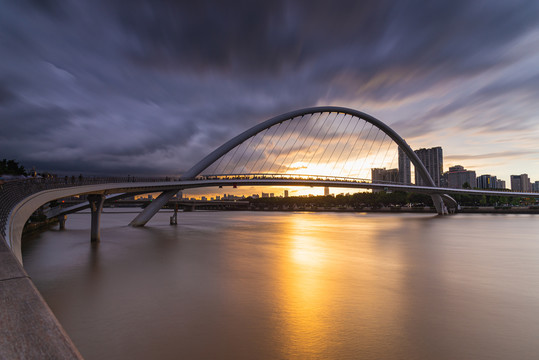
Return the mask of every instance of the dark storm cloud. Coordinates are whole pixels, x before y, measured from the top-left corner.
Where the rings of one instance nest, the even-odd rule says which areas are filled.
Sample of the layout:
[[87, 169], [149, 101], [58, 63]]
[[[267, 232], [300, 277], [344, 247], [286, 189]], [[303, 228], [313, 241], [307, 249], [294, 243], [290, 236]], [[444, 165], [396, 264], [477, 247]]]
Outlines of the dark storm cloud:
[[[318, 1], [298, 2], [275, 1], [265, 3], [249, 2], [168, 1], [140, 2], [118, 5], [117, 15], [126, 31], [136, 37], [137, 43], [131, 51], [144, 65], [188, 71], [223, 71], [246, 77], [252, 74], [274, 76], [282, 71], [303, 69], [314, 80], [328, 81], [344, 71], [355, 80], [366, 82], [388, 71], [394, 75], [387, 85], [406, 77], [406, 72], [421, 73], [425, 76], [438, 72], [437, 77], [467, 75], [498, 64], [501, 57], [509, 57], [504, 52], [508, 43], [531, 28], [537, 26], [537, 2], [531, 1], [494, 3], [462, 1], [442, 2], [404, 1], [344, 1], [336, 2]], [[374, 96], [385, 96], [387, 91], [381, 91]]]
[[0, 82], [0, 106], [4, 106], [10, 102], [15, 100], [16, 98], [15, 94], [8, 89], [7, 87], [3, 85], [1, 81]]
[[[0, 119], [2, 127], [0, 153], [44, 168], [80, 171], [169, 173], [185, 170], [213, 148], [255, 123], [289, 110], [324, 103], [349, 102], [371, 105], [402, 101], [425, 94], [447, 83], [483, 76], [513, 65], [530, 54], [513, 51], [514, 44], [537, 29], [539, 9], [538, 1], [338, 1], [229, 1], [118, 1], [67, 2], [47, 0], [3, 2], [0, 11]], [[436, 129], [441, 119], [467, 107], [479, 107], [493, 97], [524, 92], [530, 97], [537, 93], [536, 71], [528, 78], [494, 80], [468, 94], [462, 94], [445, 103], [427, 106], [420, 116], [396, 119], [395, 126], [407, 135]], [[482, 119], [473, 126], [504, 127]]]
[[47, 135], [57, 127], [62, 127], [69, 126], [70, 122], [70, 118], [74, 115], [74, 111], [69, 111], [57, 106], [44, 107], [38, 106], [32, 106], [26, 103], [16, 103], [11, 106], [2, 106], [0, 109], [0, 119], [2, 119], [2, 131], [0, 134], [0, 140], [4, 141], [23, 141], [31, 138], [35, 141], [43, 140], [44, 141], [52, 140]]

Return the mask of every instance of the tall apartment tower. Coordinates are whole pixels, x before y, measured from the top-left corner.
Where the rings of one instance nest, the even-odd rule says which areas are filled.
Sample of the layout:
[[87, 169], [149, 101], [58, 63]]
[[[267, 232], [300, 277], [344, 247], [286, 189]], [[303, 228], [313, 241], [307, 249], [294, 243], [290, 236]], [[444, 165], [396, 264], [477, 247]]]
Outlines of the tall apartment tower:
[[[423, 148], [414, 151], [425, 166], [428, 172], [434, 181], [436, 186], [441, 186], [441, 182], [443, 171], [443, 153], [441, 147], [436, 147], [427, 149]], [[426, 186], [430, 185], [426, 183], [425, 184], [416, 167], [415, 172], [415, 179], [416, 185], [422, 186]]]
[[398, 148], [398, 182], [401, 184], [411, 184], [411, 173], [410, 160], [404, 151], [399, 147]]
[[456, 165], [452, 167], [449, 167], [449, 171], [447, 173], [447, 187], [459, 189], [463, 188], [463, 185], [467, 183], [471, 189], [477, 184], [475, 171], [467, 170], [461, 165]]
[[496, 189], [498, 180], [496, 176], [493, 176], [489, 174], [484, 174], [486, 175], [480, 175], [477, 179], [477, 187], [481, 189]]
[[512, 191], [521, 192], [530, 192], [531, 190], [531, 182], [527, 174], [522, 174], [520, 175], [511, 175], [510, 177], [511, 185], [511, 189]]
[[[371, 178], [373, 183], [397, 183], [399, 176], [399, 170], [395, 168], [396, 169], [375, 168], [371, 168]], [[375, 193], [379, 192], [382, 190], [373, 189], [372, 192]]]
[[396, 183], [398, 180], [399, 173], [398, 169], [375, 168], [371, 168], [371, 176], [372, 182], [385, 183]]

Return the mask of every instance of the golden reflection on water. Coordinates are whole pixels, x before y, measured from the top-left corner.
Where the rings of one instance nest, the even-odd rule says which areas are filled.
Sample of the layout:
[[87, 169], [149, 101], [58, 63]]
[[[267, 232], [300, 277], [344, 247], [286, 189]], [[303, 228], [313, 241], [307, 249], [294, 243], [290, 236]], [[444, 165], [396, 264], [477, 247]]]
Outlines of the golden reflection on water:
[[282, 284], [281, 295], [282, 293], [281, 309], [284, 319], [286, 345], [284, 350], [291, 355], [321, 354], [323, 344], [327, 342], [325, 338], [328, 317], [324, 316], [328, 305], [328, 295], [331, 290], [331, 285], [324, 277], [324, 272], [331, 271], [331, 265], [325, 257], [324, 251], [320, 243], [324, 241], [319, 231], [313, 231], [311, 219], [300, 217], [292, 217], [285, 223], [283, 243], [285, 247], [283, 261], [278, 268], [281, 274]]
[[[360, 342], [371, 346], [384, 347], [383, 329], [390, 327], [398, 319], [399, 305], [384, 289], [373, 285], [395, 278], [387, 275], [381, 269], [392, 272], [399, 268], [401, 259], [398, 252], [380, 246], [378, 239], [382, 229], [387, 230], [396, 226], [376, 219], [357, 218], [357, 225], [344, 229], [333, 223], [334, 215], [319, 214], [315, 217], [311, 214], [306, 216], [295, 216], [283, 218], [283, 227], [279, 230], [282, 236], [282, 260], [279, 264], [280, 291], [281, 323], [283, 324], [281, 345], [285, 345], [284, 352], [289, 356], [296, 358], [306, 358], [323, 355], [330, 358], [342, 351], [343, 342]], [[344, 327], [334, 321], [340, 318], [348, 318], [356, 326]], [[359, 252], [356, 246], [348, 248], [350, 241], [359, 241], [361, 245]], [[383, 267], [371, 260], [385, 258], [387, 263]], [[361, 332], [361, 324], [369, 324], [370, 331]], [[380, 331], [373, 331], [373, 323], [380, 325]], [[342, 300], [351, 296], [355, 301], [347, 302]], [[350, 286], [343, 286], [344, 282], [349, 282]], [[384, 312], [377, 311], [383, 307]]]

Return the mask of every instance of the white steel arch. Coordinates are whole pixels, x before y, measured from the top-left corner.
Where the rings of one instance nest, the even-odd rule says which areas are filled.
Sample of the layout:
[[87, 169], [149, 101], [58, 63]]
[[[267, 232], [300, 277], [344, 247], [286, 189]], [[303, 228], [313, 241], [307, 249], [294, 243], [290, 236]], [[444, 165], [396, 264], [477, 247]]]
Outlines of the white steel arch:
[[293, 120], [301, 116], [319, 113], [340, 113], [353, 116], [363, 120], [375, 126], [382, 131], [388, 136], [404, 151], [418, 171], [422, 178], [428, 186], [436, 186], [425, 166], [403, 138], [387, 125], [369, 114], [345, 107], [327, 106], [313, 107], [292, 111], [272, 118], [254, 126], [233, 138], [213, 151], [181, 176], [182, 180], [190, 180], [194, 178], [219, 159], [240, 144], [261, 132], [277, 124]]
[[[415, 167], [421, 177], [428, 186], [435, 187], [435, 183], [422, 162], [402, 137], [386, 124], [372, 116], [363, 112], [345, 107], [329, 106], [320, 106], [301, 109], [286, 113], [272, 118], [252, 127], [223, 144], [201, 160], [185, 173], [181, 177], [182, 180], [191, 180], [193, 179], [231, 150], [240, 145], [245, 141], [255, 136], [259, 133], [277, 124], [296, 119], [305, 115], [320, 113], [339, 113], [356, 117], [365, 121], [371, 124], [383, 132], [388, 136], [403, 150]], [[164, 192], [138, 215], [130, 224], [133, 226], [144, 226], [155, 214], [163, 206], [177, 193], [173, 191]], [[446, 212], [443, 200], [441, 195], [434, 194], [432, 197], [437, 211], [441, 214]], [[450, 200], [449, 196], [443, 196], [453, 204], [457, 203]]]

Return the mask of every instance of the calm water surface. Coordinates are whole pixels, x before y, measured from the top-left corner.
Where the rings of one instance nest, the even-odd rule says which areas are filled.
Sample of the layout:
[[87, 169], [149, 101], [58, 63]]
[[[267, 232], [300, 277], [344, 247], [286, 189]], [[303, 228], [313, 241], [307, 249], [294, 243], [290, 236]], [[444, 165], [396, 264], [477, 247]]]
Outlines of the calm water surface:
[[460, 215], [445, 217], [409, 214], [238, 212], [193, 212], [180, 214], [178, 227], [168, 225], [169, 212], [161, 212], [144, 229], [125, 226], [136, 214], [109, 210], [102, 218], [101, 243], [91, 247], [89, 240], [90, 214], [69, 215], [66, 231], [52, 230], [27, 239], [23, 249], [25, 267], [46, 300], [86, 359], [396, 359], [539, 359], [539, 215]]

